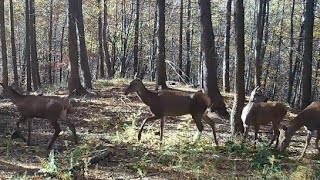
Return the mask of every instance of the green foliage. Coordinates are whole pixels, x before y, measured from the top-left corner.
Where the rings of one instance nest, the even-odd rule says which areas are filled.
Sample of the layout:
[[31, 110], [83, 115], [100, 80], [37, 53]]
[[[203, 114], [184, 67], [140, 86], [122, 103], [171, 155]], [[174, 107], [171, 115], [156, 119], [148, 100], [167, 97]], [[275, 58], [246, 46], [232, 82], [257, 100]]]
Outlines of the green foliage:
[[29, 179], [27, 175], [27, 172], [25, 172], [21, 175], [16, 175], [10, 178], [10, 180], [28, 180]]
[[263, 172], [263, 174], [267, 174], [271, 172], [276, 172], [281, 171], [281, 161], [280, 161], [282, 157], [278, 154], [271, 148], [265, 145], [262, 146], [258, 148], [258, 152], [253, 156], [250, 162], [251, 163], [251, 167], [254, 169], [262, 170]]
[[248, 147], [249, 145], [246, 143], [242, 141], [235, 141], [229, 140], [225, 142], [225, 147], [226, 151], [230, 154], [245, 154], [249, 152], [250, 151]]
[[56, 176], [58, 172], [58, 168], [56, 164], [54, 150], [52, 149], [49, 154], [48, 161], [44, 162], [42, 165], [43, 165], [43, 169], [41, 171], [47, 174], [50, 174], [52, 176]]

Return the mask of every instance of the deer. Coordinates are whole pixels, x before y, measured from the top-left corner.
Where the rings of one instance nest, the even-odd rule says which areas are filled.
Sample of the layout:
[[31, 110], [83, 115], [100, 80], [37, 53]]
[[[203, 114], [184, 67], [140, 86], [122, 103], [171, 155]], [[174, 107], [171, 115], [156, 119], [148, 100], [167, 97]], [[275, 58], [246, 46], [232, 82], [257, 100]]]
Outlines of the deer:
[[[12, 134], [12, 138], [15, 137], [19, 137], [26, 141], [28, 146], [32, 145], [31, 144], [31, 139], [32, 123], [31, 118], [38, 118], [47, 119], [55, 130], [53, 135], [51, 139], [48, 144], [47, 149], [52, 149], [55, 141], [59, 135], [59, 133], [62, 131], [58, 122], [59, 119], [65, 122], [71, 131], [73, 135], [75, 143], [78, 144], [78, 139], [75, 127], [73, 123], [67, 118], [67, 114], [71, 107], [67, 100], [56, 96], [46, 96], [28, 95], [24, 95], [19, 93], [14, 89], [10, 86], [0, 83], [3, 89], [2, 96], [8, 98], [16, 105], [19, 112], [20, 116], [16, 124], [16, 131]], [[28, 131], [28, 136], [27, 140], [22, 136], [20, 134], [20, 124], [27, 121]]]
[[148, 106], [153, 114], [153, 116], [144, 119], [140, 127], [138, 134], [138, 139], [140, 142], [142, 132], [145, 125], [148, 122], [160, 119], [160, 141], [161, 143], [163, 138], [164, 120], [165, 116], [179, 116], [183, 115], [190, 114], [195, 123], [198, 130], [197, 139], [199, 138], [203, 130], [203, 126], [202, 119], [211, 126], [215, 143], [218, 147], [218, 142], [216, 136], [215, 125], [215, 121], [207, 115], [208, 112], [211, 105], [211, 101], [208, 95], [202, 92], [191, 92], [179, 90], [170, 89], [166, 89], [155, 91], [148, 90], [140, 79], [134, 79], [124, 91], [124, 94], [127, 95], [135, 92], [140, 98], [142, 102]]
[[317, 131], [317, 137], [316, 135], [315, 145], [318, 150], [318, 153], [320, 153], [320, 149], [318, 144], [320, 139], [320, 103], [318, 100], [317, 102], [313, 102], [304, 109], [292, 120], [290, 122], [288, 126], [283, 125], [280, 129], [279, 142], [279, 148], [277, 148], [281, 151], [285, 151], [286, 149], [289, 145], [293, 136], [297, 130], [299, 130], [304, 125], [307, 131], [307, 136], [305, 142], [304, 148], [300, 157], [300, 160], [305, 155], [307, 148], [310, 144], [311, 139], [314, 133], [314, 131]]
[[254, 126], [255, 133], [254, 138], [255, 142], [254, 145], [256, 145], [256, 141], [258, 138], [258, 132], [261, 125], [266, 125], [271, 122], [272, 124], [273, 136], [269, 144], [270, 147], [276, 139], [275, 147], [279, 146], [278, 145], [279, 129], [280, 124], [283, 120], [287, 112], [287, 108], [284, 104], [277, 102], [267, 102], [268, 98], [262, 95], [260, 87], [256, 87], [251, 93], [248, 104], [244, 107], [242, 112], [241, 117], [243, 123], [244, 131], [244, 140], [247, 137], [250, 126]]

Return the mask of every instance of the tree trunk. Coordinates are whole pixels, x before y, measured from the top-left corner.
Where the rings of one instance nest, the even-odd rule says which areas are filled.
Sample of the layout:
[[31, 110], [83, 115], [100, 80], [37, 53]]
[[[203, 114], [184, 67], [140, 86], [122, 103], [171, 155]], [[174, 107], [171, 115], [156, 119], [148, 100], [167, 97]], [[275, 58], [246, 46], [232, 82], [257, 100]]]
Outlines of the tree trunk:
[[25, 0], [25, 24], [26, 28], [25, 37], [26, 40], [25, 45], [25, 60], [27, 75], [27, 91], [31, 91], [32, 90], [31, 83], [31, 70], [30, 53], [30, 13], [29, 4], [29, 0]]
[[256, 38], [255, 57], [255, 86], [261, 86], [261, 82], [262, 68], [263, 61], [261, 55], [261, 49], [263, 36], [264, 20], [263, 21], [265, 13], [264, 12], [266, 1], [267, 0], [260, 0], [259, 3], [259, 10], [257, 20], [256, 31]]
[[15, 86], [19, 87], [19, 82], [17, 66], [17, 55], [15, 41], [15, 30], [14, 25], [13, 8], [13, 4], [12, 0], [10, 0], [10, 21], [11, 37], [11, 45], [12, 61], [13, 72], [14, 78], [14, 82]]
[[136, 0], [136, 17], [135, 21], [134, 38], [134, 52], [133, 50], [134, 62], [133, 67], [134, 69], [133, 74], [135, 77], [138, 73], [138, 69], [139, 63], [138, 59], [139, 47], [139, 17], [140, 12], [139, 11], [140, 7], [140, 3], [139, 0]]
[[50, 0], [50, 7], [49, 24], [48, 41], [49, 45], [48, 52], [49, 53], [48, 56], [48, 78], [49, 84], [52, 84], [52, 67], [51, 69], [52, 65], [52, 31], [53, 19], [52, 21], [53, 15], [53, 0]]
[[78, 13], [77, 10], [77, 0], [68, 0], [69, 4], [68, 5], [68, 18], [69, 16], [68, 27], [69, 25], [68, 37], [69, 57], [71, 69], [71, 73], [68, 82], [68, 87], [69, 95], [82, 95], [87, 93], [87, 92], [81, 84], [79, 75], [78, 58], [78, 47], [77, 42], [76, 21], [76, 17]]
[[304, 29], [304, 46], [303, 61], [302, 82], [302, 100], [301, 109], [303, 109], [308, 106], [311, 102], [311, 91], [312, 69], [312, 65], [313, 41], [313, 37], [314, 17], [314, 0], [306, 0], [305, 24]]
[[7, 51], [5, 31], [5, 27], [4, 10], [4, 0], [0, 0], [0, 28], [1, 38], [2, 56], [2, 82], [4, 85], [8, 85], [8, 73], [7, 56]]
[[287, 102], [290, 103], [292, 95], [292, 90], [294, 81], [293, 72], [293, 55], [294, 41], [293, 36], [294, 30], [294, 26], [293, 22], [295, 6], [295, 0], [292, 0], [292, 4], [290, 20], [290, 41], [289, 58], [289, 74], [288, 85]]
[[99, 50], [99, 62], [101, 62], [97, 64], [99, 64], [99, 72], [100, 78], [105, 78], [104, 62], [104, 58], [103, 41], [103, 35], [102, 18], [101, 0], [98, 0], [98, 7], [99, 11], [98, 18], [98, 34]]
[[183, 73], [182, 68], [183, 62], [182, 63], [183, 42], [183, 35], [182, 37], [183, 33], [183, 0], [180, 0], [180, 16], [179, 33], [179, 49], [178, 66], [178, 76], [180, 77], [178, 77], [181, 82], [183, 79], [182, 77]]
[[186, 42], [187, 50], [186, 48], [187, 53], [186, 60], [186, 72], [185, 70], [186, 78], [186, 82], [190, 82], [191, 78], [190, 76], [191, 66], [191, 27], [191, 0], [188, 0], [187, 15], [187, 23], [186, 38]]
[[103, 43], [104, 55], [105, 61], [107, 68], [107, 77], [110, 78], [113, 76], [112, 70], [112, 66], [111, 64], [109, 50], [107, 34], [108, 29], [107, 27], [108, 25], [107, 16], [108, 12], [107, 5], [107, 0], [104, 0], [104, 19], [102, 33]]
[[[64, 42], [63, 44], [64, 38], [65, 28], [67, 21], [68, 17], [67, 19], [68, 16], [66, 16], [65, 19], [62, 29], [60, 43], [60, 64], [62, 64], [63, 60], [63, 48]], [[63, 74], [62, 67], [60, 67], [59, 72], [59, 80], [60, 84], [62, 82]]]
[[205, 75], [204, 73], [205, 78], [204, 89], [208, 94], [213, 104], [211, 105], [212, 110], [225, 117], [229, 116], [228, 112], [227, 112], [225, 104], [219, 90], [217, 83], [217, 66], [218, 58], [217, 53], [215, 47], [214, 35], [212, 26], [211, 13], [211, 7], [210, 0], [199, 0], [200, 10], [200, 19], [202, 27], [202, 31], [201, 38], [202, 40], [205, 59]]
[[32, 78], [34, 90], [37, 90], [40, 86], [40, 79], [38, 62], [37, 55], [37, 45], [36, 36], [35, 11], [34, 0], [30, 0], [30, 34], [31, 60], [31, 68]]
[[82, 7], [82, 0], [78, 0], [77, 3], [77, 19], [77, 25], [79, 36], [78, 34], [80, 45], [80, 60], [81, 68], [83, 73], [84, 79], [85, 87], [91, 89], [92, 87], [92, 79], [88, 62], [87, 50], [86, 46], [84, 30], [83, 18]]
[[234, 4], [235, 6], [235, 11], [234, 18], [235, 28], [236, 50], [237, 52], [236, 67], [235, 94], [234, 102], [230, 120], [231, 124], [231, 130], [232, 134], [236, 134], [240, 132], [243, 133], [244, 129], [243, 128], [241, 117], [242, 110], [244, 106], [245, 95], [244, 82], [244, 70], [245, 54], [244, 49], [245, 51], [244, 44], [244, 13], [243, 0], [236, 0]]
[[167, 88], [166, 83], [167, 76], [166, 75], [165, 53], [165, 0], [156, 0], [158, 1], [159, 19], [158, 23], [159, 27], [158, 36], [159, 45], [159, 49], [158, 53], [159, 53], [158, 57], [157, 70], [157, 87], [161, 86], [162, 89], [166, 89]]
[[231, 16], [232, 0], [228, 0], [227, 2], [226, 11], [226, 24], [225, 41], [225, 48], [223, 66], [223, 91], [226, 92], [230, 92], [230, 87], [229, 74], [229, 70], [230, 52], [230, 39], [231, 21]]

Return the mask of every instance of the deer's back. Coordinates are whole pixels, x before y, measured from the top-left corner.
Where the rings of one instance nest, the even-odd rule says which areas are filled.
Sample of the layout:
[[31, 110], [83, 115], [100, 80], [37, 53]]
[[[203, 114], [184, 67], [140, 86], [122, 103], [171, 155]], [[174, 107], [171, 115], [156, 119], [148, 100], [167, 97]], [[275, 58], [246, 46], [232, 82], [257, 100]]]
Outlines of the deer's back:
[[300, 126], [306, 126], [308, 129], [313, 130], [320, 130], [320, 102], [314, 102], [310, 104], [310, 105], [297, 115], [297, 117], [290, 123], [298, 123], [302, 125]]

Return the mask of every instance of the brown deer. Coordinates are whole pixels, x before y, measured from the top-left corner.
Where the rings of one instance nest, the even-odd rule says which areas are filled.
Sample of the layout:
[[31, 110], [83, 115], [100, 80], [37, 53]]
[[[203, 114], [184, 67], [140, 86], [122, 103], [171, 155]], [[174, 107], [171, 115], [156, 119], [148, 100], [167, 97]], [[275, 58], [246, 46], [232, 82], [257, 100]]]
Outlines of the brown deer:
[[273, 137], [272, 138], [270, 144], [269, 142], [269, 146], [271, 146], [275, 139], [276, 143], [275, 147], [279, 146], [278, 145], [279, 128], [280, 122], [284, 120], [283, 119], [287, 112], [287, 110], [286, 106], [281, 103], [275, 102], [265, 102], [267, 101], [267, 97], [263, 96], [259, 87], [256, 87], [251, 93], [248, 104], [245, 106], [242, 112], [241, 118], [243, 123], [244, 129], [244, 138], [246, 138], [248, 134], [249, 128], [249, 126], [254, 126], [255, 131], [255, 135], [254, 137], [255, 141], [255, 145], [258, 138], [258, 132], [260, 128], [261, 125], [266, 125], [272, 122]]
[[291, 141], [292, 137], [295, 133], [298, 130], [303, 126], [305, 126], [307, 130], [307, 135], [305, 145], [302, 153], [300, 157], [301, 158], [303, 157], [306, 151], [306, 150], [310, 143], [312, 137], [315, 130], [317, 131], [317, 137], [316, 135], [315, 145], [318, 150], [319, 154], [320, 153], [320, 149], [318, 143], [320, 139], [320, 102], [313, 102], [302, 111], [292, 120], [290, 122], [287, 128], [284, 124], [280, 130], [279, 143], [279, 149], [280, 151], [284, 151], [289, 145]]
[[[5, 85], [1, 83], [0, 84], [3, 88], [2, 95], [8, 98], [16, 105], [20, 115], [18, 122], [16, 123], [17, 129], [13, 135], [18, 136], [20, 129], [20, 123], [28, 121], [27, 127], [28, 125], [28, 134], [27, 145], [31, 145], [31, 139], [32, 121], [29, 119], [34, 117], [39, 118], [48, 119], [53, 127], [55, 131], [53, 136], [50, 141], [47, 147], [49, 149], [51, 149], [61, 130], [60, 126], [58, 122], [58, 118], [64, 121], [71, 131], [74, 137], [75, 143], [78, 143], [78, 138], [76, 134], [76, 130], [74, 125], [67, 117], [67, 113], [71, 107], [67, 100], [58, 97], [52, 96], [23, 95], [19, 93], [10, 86]], [[25, 140], [22, 136], [21, 138]]]
[[166, 116], [179, 116], [188, 114], [192, 114], [191, 115], [197, 127], [199, 136], [203, 130], [203, 125], [201, 121], [202, 119], [210, 125], [212, 129], [214, 138], [215, 144], [218, 145], [215, 129], [215, 121], [206, 114], [207, 110], [211, 104], [210, 99], [205, 93], [199, 92], [189, 92], [180, 90], [168, 89], [169, 90], [152, 91], [148, 90], [140, 79], [134, 79], [130, 84], [125, 90], [125, 95], [131, 93], [136, 92], [142, 101], [148, 106], [149, 106], [151, 111], [154, 115], [145, 119], [142, 123], [138, 135], [138, 140], [142, 139], [141, 138], [142, 131], [146, 123], [146, 122], [155, 120], [160, 119], [160, 142], [163, 138], [164, 118]]

